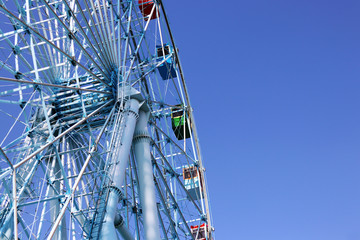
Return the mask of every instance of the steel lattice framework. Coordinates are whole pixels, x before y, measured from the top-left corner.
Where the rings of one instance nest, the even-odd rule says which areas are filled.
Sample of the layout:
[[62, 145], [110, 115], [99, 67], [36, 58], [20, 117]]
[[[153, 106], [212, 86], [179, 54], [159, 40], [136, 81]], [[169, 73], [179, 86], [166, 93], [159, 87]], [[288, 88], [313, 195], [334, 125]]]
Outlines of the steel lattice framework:
[[192, 110], [179, 58], [162, 0], [154, 0], [0, 0], [0, 110], [2, 126], [0, 142], [0, 239], [125, 239], [213, 239], [213, 234], [205, 174]]

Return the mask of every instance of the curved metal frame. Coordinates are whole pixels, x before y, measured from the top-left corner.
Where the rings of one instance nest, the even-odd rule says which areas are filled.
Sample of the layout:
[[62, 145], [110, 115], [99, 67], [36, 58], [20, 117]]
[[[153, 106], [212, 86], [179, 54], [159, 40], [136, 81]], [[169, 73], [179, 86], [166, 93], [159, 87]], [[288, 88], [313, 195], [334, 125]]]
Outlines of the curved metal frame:
[[[116, 238], [118, 233], [123, 239], [197, 239], [199, 232], [192, 233], [191, 226], [205, 224], [206, 239], [213, 239], [211, 217], [205, 176], [194, 118], [177, 50], [162, 1], [58, 0], [23, 1], [19, 0], [9, 1], [0, 0], [0, 19], [3, 23], [0, 28], [0, 113], [10, 129], [0, 135], [0, 239], [68, 239], [72, 238], [99, 239]], [[191, 137], [178, 140], [172, 129], [171, 113], [180, 109], [189, 121], [185, 121]], [[183, 178], [183, 169], [190, 166], [196, 166], [198, 170], [198, 182], [199, 189], [194, 198]], [[148, 8], [148, 16], [144, 16], [144, 7]], [[159, 71], [165, 68], [166, 78]], [[164, 52], [167, 44], [171, 52]]]

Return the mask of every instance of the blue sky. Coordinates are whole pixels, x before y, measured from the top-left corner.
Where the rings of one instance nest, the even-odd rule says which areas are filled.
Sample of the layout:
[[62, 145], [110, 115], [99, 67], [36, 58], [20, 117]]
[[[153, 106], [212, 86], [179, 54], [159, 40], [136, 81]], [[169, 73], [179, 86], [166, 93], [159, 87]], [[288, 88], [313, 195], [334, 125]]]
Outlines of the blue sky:
[[359, 99], [360, 53], [360, 1], [281, 0], [267, 1], [263, 0], [243, 1], [184, 0], [180, 1], [164, 1], [179, 50], [196, 118], [207, 174], [217, 239], [274, 240], [360, 240], [360, 235], [360, 160], [360, 103]]

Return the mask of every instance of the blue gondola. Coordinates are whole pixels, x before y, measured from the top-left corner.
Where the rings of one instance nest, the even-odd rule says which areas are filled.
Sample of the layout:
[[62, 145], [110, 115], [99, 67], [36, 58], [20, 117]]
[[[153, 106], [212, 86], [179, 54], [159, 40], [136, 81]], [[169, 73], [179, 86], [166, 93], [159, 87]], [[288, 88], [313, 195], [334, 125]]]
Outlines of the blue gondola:
[[174, 66], [174, 61], [173, 56], [169, 56], [169, 55], [173, 55], [173, 49], [170, 45], [166, 44], [162, 45], [157, 45], [156, 47], [157, 51], [156, 62], [158, 63], [169, 57], [164, 63], [160, 64], [157, 68], [163, 80], [167, 80], [176, 77], [176, 72]]

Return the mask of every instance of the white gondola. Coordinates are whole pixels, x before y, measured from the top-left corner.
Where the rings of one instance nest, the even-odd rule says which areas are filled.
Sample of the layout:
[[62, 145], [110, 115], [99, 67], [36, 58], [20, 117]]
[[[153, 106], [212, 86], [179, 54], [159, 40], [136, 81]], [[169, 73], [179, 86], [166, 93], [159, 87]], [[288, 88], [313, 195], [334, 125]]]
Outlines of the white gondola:
[[200, 188], [201, 181], [200, 180], [200, 174], [198, 173], [198, 169], [196, 166], [192, 165], [191, 165], [183, 168], [183, 172], [184, 184], [186, 189], [193, 200], [197, 200], [201, 199]]

